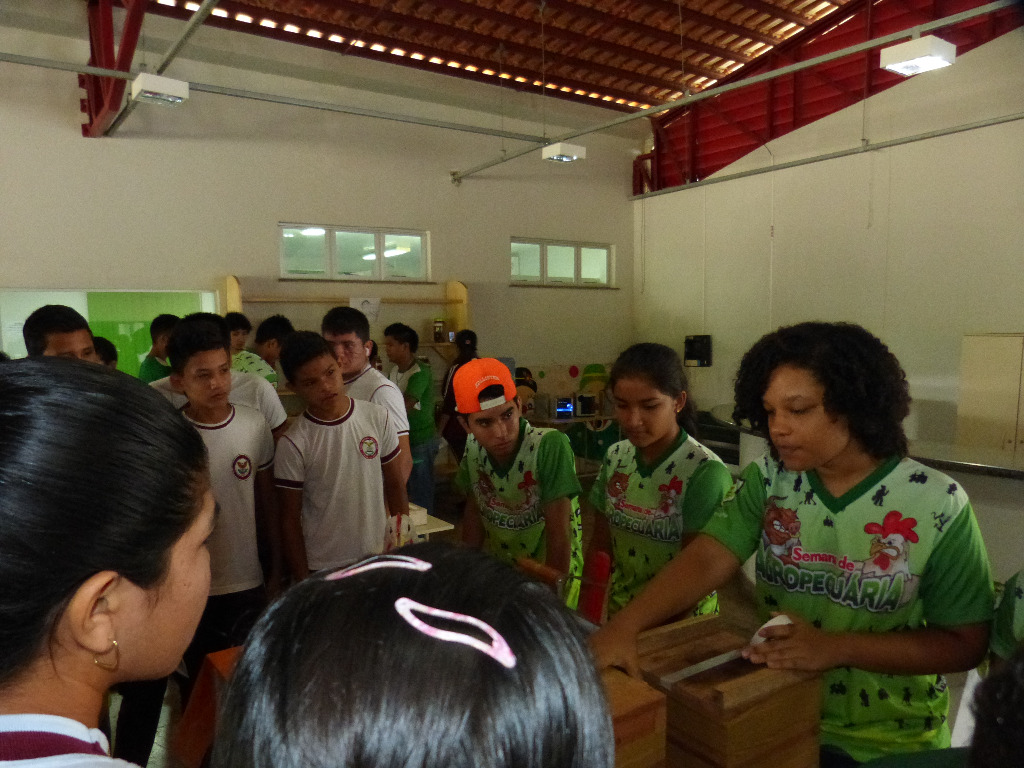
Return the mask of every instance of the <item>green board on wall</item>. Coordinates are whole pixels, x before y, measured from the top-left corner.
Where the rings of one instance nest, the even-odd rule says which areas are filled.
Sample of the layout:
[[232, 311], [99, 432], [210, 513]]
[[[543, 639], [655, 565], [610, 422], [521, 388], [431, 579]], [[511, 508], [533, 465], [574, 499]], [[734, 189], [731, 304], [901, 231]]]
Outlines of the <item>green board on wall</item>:
[[94, 334], [105, 337], [113, 342], [118, 351], [118, 369], [133, 376], [137, 376], [140, 364], [151, 347], [149, 326], [153, 318], [164, 313], [182, 316], [203, 310], [203, 294], [199, 292], [87, 292], [89, 324]]

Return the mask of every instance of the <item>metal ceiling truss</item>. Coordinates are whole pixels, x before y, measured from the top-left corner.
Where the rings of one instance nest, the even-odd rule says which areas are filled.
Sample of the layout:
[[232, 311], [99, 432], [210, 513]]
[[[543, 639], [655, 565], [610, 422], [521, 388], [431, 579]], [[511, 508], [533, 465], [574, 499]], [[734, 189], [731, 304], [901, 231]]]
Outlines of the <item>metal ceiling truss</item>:
[[[637, 2], [589, 2], [585, 0], [531, 0], [522, 3], [503, 0], [415, 0], [397, 3], [386, 0], [224, 0], [206, 24], [502, 86], [627, 111], [665, 103], [716, 82], [838, 7], [834, 2], [804, 3], [816, 9], [812, 16], [780, 8], [762, 0], [739, 0], [724, 3], [712, 14], [690, 9], [680, 0], [641, 0]], [[174, 7], [150, 0], [150, 12], [182, 19], [191, 15], [181, 0]]]
[[[833, 60], [755, 85], [741, 92], [733, 91], [652, 117], [656, 148], [634, 160], [633, 193], [639, 195], [700, 181], [781, 135], [854, 104], [902, 82], [904, 78], [879, 68], [877, 50], [869, 50]], [[769, 72], [835, 51], [872, 38], [980, 6], [979, 0], [853, 0], [838, 14], [809, 27], [804, 34], [782, 45], [721, 84], [739, 83], [761, 72]], [[969, 19], [943, 29], [942, 37], [956, 44], [960, 55], [1021, 25], [1022, 17], [1007, 6], [988, 15]]]
[[[122, 0], [126, 11], [119, 44], [115, 47], [113, 0], [89, 0], [87, 8], [91, 54], [89, 65], [104, 69], [113, 69], [125, 72], [129, 71], [137, 44], [146, 8], [146, 0]], [[85, 90], [85, 96], [81, 101], [81, 108], [88, 116], [89, 120], [82, 125], [83, 137], [101, 137], [110, 126], [120, 110], [126, 84], [125, 80], [81, 74], [79, 78], [79, 86]]]
[[[828, 65], [843, 59], [877, 60], [875, 49], [923, 34], [968, 24], [987, 31], [985, 37], [973, 37], [977, 45], [1019, 27], [1024, 21], [1017, 15], [1016, 0], [994, 0], [941, 18], [911, 26], [903, 26], [897, 31], [838, 48], [845, 40], [830, 39], [821, 47], [827, 51], [811, 56], [799, 56], [799, 62], [778, 66], [759, 73], [752, 72], [716, 87], [683, 97], [661, 108], [651, 107], [630, 115], [621, 116], [587, 128], [573, 130], [548, 139], [547, 144], [570, 141], [592, 133], [605, 131], [639, 118], [662, 118], [654, 127], [655, 136], [669, 136], [665, 129], [672, 129], [685, 122], [691, 123], [682, 140], [675, 140], [675, 147], [684, 147], [691, 158], [696, 156], [698, 147], [697, 112], [691, 108], [703, 101], [736, 95], [738, 91], [746, 91], [741, 101], [751, 101], [752, 88], [764, 85], [769, 95], [785, 96], [787, 84], [791, 92], [793, 79], [805, 76], [803, 70]], [[653, 165], [645, 169], [634, 164], [635, 189], [659, 189], [681, 183], [664, 184], [659, 176], [666, 166], [676, 170], [683, 168], [679, 154], [664, 153], [660, 157], [665, 161], [665, 165]], [[450, 173], [452, 183], [459, 184], [464, 179], [482, 171], [529, 154], [535, 148], [527, 148], [504, 154], [498, 158], [467, 169]], [[835, 18], [823, 35], [854, 17], [844, 14]], [[768, 121], [768, 135], [778, 130], [778, 121]], [[779, 99], [772, 98], [768, 103], [777, 111]], [[949, 133], [965, 129], [957, 126], [944, 132]], [[776, 79], [783, 87], [771, 85]], [[678, 174], [684, 179], [689, 171]], [[901, 139], [893, 143], [906, 143]]]

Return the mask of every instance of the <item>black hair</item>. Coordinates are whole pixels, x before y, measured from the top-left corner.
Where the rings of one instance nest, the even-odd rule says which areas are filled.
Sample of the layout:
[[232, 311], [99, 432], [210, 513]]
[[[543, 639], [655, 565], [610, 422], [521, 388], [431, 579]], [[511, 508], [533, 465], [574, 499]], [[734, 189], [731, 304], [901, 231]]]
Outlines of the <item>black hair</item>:
[[975, 722], [973, 735], [967, 763], [970, 768], [1018, 768], [1024, 750], [1024, 645], [1021, 645], [1006, 663], [987, 677], [979, 687], [972, 706]]
[[369, 322], [365, 314], [353, 307], [341, 306], [333, 308], [326, 313], [321, 324], [321, 332], [342, 335], [353, 333], [364, 343], [370, 340], [370, 333]]
[[48, 358], [13, 361], [0, 367], [0, 506], [0, 686], [12, 680], [42, 654], [67, 603], [83, 582], [100, 571], [113, 570], [144, 589], [158, 585], [167, 573], [172, 545], [190, 528], [200, 510], [200, 495], [206, 486], [206, 452], [201, 437], [159, 393], [133, 377], [90, 362]]
[[538, 390], [538, 386], [530, 369], [526, 367], [516, 367], [514, 373], [515, 377], [514, 382], [517, 388], [521, 386], [529, 387], [535, 394]]
[[107, 338], [100, 336], [94, 336], [93, 339], [95, 350], [100, 359], [105, 365], [116, 364], [118, 360], [118, 352], [115, 345]]
[[[482, 552], [430, 542], [405, 547], [383, 556], [402, 555], [431, 563], [425, 572], [382, 567], [332, 581], [315, 576], [293, 587], [259, 619], [236, 667], [223, 706], [212, 761], [213, 768], [479, 768], [612, 768], [615, 742], [602, 686], [579, 622], [550, 590]], [[515, 658], [515, 667], [507, 668], [481, 650], [431, 637], [414, 627], [396, 611], [396, 600], [404, 597], [430, 607], [473, 617], [488, 624], [506, 641]], [[454, 621], [422, 615], [427, 624], [487, 640], [483, 632]]]
[[905, 457], [908, 453], [908, 443], [902, 423], [908, 414], [911, 400], [905, 374], [896, 357], [882, 341], [859, 325], [847, 323], [806, 322], [781, 328], [759, 339], [742, 358], [736, 378], [734, 391], [735, 407], [733, 415], [736, 420], [747, 419], [753, 429], [767, 435], [773, 456], [778, 457], [768, 432], [768, 420], [763, 403], [763, 397], [773, 373], [779, 366], [787, 365], [806, 370], [824, 387], [824, 407], [828, 413], [845, 418], [851, 434], [868, 454], [876, 458]]
[[180, 319], [178, 316], [171, 314], [160, 314], [150, 323], [150, 339], [154, 345], [162, 335], [169, 334], [173, 331]]
[[380, 360], [379, 355], [379, 348], [376, 342], [370, 339], [370, 351], [368, 357], [368, 361], [372, 363]]
[[225, 319], [216, 314], [200, 312], [188, 315], [178, 322], [171, 333], [167, 346], [168, 361], [174, 373], [182, 374], [189, 358], [198, 353], [224, 348], [230, 357], [230, 334]]
[[418, 348], [419, 342], [419, 338], [417, 332], [406, 324], [400, 323], [392, 323], [384, 329], [385, 336], [389, 336], [401, 344], [408, 344], [411, 353], [415, 354]]
[[91, 331], [86, 320], [79, 312], [68, 306], [51, 304], [42, 306], [31, 313], [25, 321], [22, 331], [28, 357], [36, 357], [44, 355], [48, 342], [47, 338], [49, 334], [64, 333], [70, 333], [81, 330]]
[[230, 332], [241, 330], [247, 333], [251, 332], [252, 326], [248, 318], [242, 312], [227, 312], [224, 317]]
[[334, 360], [334, 354], [330, 343], [319, 334], [311, 331], [299, 331], [293, 333], [286, 338], [281, 349], [280, 362], [283, 373], [288, 381], [294, 381], [299, 369], [310, 361], [322, 356], [326, 356]]
[[689, 391], [689, 382], [681, 359], [675, 350], [665, 345], [656, 343], [639, 343], [631, 346], [620, 354], [611, 368], [607, 390], [612, 391], [619, 380], [626, 378], [635, 378], [644, 380], [661, 393], [671, 398], [676, 398], [680, 393], [687, 392], [686, 404], [677, 416], [677, 421], [689, 436], [697, 437], [696, 408], [695, 402]]
[[10, 356], [7, 353], [0, 350], [0, 362], [7, 362], [11, 360]]
[[271, 340], [275, 340], [282, 344], [289, 335], [295, 332], [294, 326], [288, 318], [281, 314], [277, 314], [269, 317], [262, 321], [257, 327], [253, 343], [262, 344]]
[[474, 331], [467, 329], [459, 330], [455, 335], [454, 340], [457, 350], [457, 354], [456, 363], [463, 363], [478, 357], [477, 348], [477, 335]]

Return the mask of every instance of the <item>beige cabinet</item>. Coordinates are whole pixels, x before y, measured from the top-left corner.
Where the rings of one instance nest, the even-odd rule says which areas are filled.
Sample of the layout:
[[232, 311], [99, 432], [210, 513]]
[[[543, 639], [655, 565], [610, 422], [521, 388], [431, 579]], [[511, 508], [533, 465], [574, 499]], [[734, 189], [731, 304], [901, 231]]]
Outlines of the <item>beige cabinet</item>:
[[962, 344], [957, 420], [957, 444], [965, 446], [997, 450], [1005, 454], [1005, 459], [1015, 465], [1024, 464], [1024, 334], [964, 335]]

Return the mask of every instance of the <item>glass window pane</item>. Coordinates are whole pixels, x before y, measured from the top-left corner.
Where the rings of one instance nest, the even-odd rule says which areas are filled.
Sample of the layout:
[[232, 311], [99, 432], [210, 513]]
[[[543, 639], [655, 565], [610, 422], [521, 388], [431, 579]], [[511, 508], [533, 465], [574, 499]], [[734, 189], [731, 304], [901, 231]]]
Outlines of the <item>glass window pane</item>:
[[327, 271], [327, 255], [325, 229], [318, 227], [308, 227], [304, 228], [282, 228], [282, 274], [292, 276], [325, 276]]
[[419, 235], [397, 234], [384, 234], [384, 279], [427, 280], [426, 260], [423, 245], [423, 238]]
[[374, 233], [337, 231], [335, 235], [335, 244], [337, 267], [336, 271], [338, 276], [353, 279], [374, 279], [376, 266], [375, 239]]
[[547, 245], [547, 274], [549, 282], [575, 282], [575, 246]]
[[608, 248], [581, 247], [581, 281], [585, 283], [608, 284]]
[[538, 282], [541, 278], [540, 259], [541, 248], [539, 244], [511, 242], [511, 280], [516, 281]]

